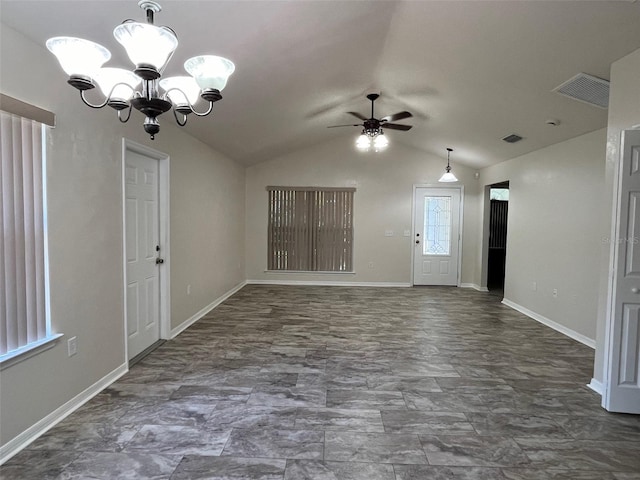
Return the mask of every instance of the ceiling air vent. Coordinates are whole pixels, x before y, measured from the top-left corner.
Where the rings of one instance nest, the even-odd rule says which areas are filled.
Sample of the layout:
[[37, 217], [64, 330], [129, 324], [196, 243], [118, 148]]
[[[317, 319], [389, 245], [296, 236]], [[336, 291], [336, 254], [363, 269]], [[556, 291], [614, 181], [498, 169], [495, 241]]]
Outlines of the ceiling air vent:
[[510, 134], [501, 139], [508, 143], [514, 143], [518, 142], [524, 138], [516, 134]]
[[604, 109], [608, 108], [609, 100], [609, 88], [610, 82], [606, 80], [583, 73], [580, 73], [552, 90], [553, 91], [567, 97]]

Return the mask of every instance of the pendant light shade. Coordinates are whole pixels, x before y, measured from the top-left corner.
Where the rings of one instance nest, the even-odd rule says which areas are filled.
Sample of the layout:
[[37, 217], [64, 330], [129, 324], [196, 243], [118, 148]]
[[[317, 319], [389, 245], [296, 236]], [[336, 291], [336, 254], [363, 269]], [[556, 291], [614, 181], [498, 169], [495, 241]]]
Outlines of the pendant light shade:
[[228, 79], [235, 69], [235, 65], [229, 60], [222, 57], [210, 55], [204, 55], [191, 58], [185, 62], [184, 67], [187, 72], [194, 78], [202, 90], [210, 89], [214, 89], [221, 91], [225, 88]]
[[440, 177], [439, 182], [448, 183], [455, 182], [459, 181], [458, 180], [452, 172], [451, 174], [450, 159], [450, 153], [454, 150], [450, 148], [447, 148], [447, 163], [446, 172]]
[[49, 50], [56, 56], [63, 70], [70, 76], [76, 76], [93, 77], [103, 64], [111, 58], [111, 54], [108, 49], [94, 42], [74, 37], [54, 37], [47, 40], [46, 45]]
[[455, 176], [454, 174], [449, 171], [448, 171], [443, 174], [439, 180], [439, 182], [445, 182], [443, 183], [452, 182], [457, 182], [458, 180]]
[[127, 22], [115, 27], [113, 34], [117, 41], [123, 45], [130, 59], [136, 67], [151, 67], [157, 71], [161, 71], [171, 55], [178, 46], [178, 41], [173, 31], [166, 27], [160, 27], [150, 24], [134, 22]]

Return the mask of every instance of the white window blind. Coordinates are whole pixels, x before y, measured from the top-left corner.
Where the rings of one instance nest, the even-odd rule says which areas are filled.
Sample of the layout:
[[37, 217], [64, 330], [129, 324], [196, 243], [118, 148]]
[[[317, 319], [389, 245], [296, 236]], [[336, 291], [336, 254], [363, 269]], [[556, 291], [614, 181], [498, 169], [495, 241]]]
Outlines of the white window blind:
[[351, 188], [285, 187], [267, 187], [269, 194], [268, 249], [268, 270], [348, 272], [353, 271], [353, 200], [355, 189]]
[[51, 334], [47, 317], [45, 283], [45, 239], [44, 232], [42, 123], [0, 111], [0, 143], [1, 151], [0, 174], [0, 198], [2, 202], [0, 209], [0, 224], [4, 233], [0, 237], [0, 360], [4, 360], [40, 344]]

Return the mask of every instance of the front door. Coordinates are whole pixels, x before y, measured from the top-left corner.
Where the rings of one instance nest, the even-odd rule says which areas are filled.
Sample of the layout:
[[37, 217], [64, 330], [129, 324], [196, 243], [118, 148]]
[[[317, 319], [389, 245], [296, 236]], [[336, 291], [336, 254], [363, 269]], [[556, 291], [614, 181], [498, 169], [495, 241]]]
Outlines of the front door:
[[125, 160], [125, 234], [126, 276], [126, 303], [128, 358], [130, 360], [158, 341], [160, 337], [160, 262], [159, 227], [159, 160], [127, 149]]
[[612, 292], [612, 309], [607, 331], [607, 347], [605, 355], [606, 373], [603, 400], [603, 407], [610, 411], [640, 414], [640, 130], [628, 130], [623, 133], [622, 149], [623, 153], [619, 174], [618, 210], [614, 252], [614, 270]]
[[414, 252], [413, 285], [458, 285], [459, 279], [460, 244], [461, 188], [420, 187], [415, 189], [414, 204], [414, 235], [413, 242]]

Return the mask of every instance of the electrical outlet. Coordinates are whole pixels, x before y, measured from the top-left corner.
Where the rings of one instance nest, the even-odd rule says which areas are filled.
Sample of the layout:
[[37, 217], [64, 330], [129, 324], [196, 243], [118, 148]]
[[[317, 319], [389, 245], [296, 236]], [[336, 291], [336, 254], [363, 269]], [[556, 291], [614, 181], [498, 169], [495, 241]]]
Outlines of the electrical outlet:
[[554, 288], [552, 291], [552, 294], [554, 298], [557, 298], [558, 296], [558, 290]]
[[373, 262], [369, 262], [368, 267], [369, 269], [373, 269], [374, 268], [374, 264]]
[[411, 234], [410, 230], [404, 230], [403, 235], [404, 237], [408, 237], [412, 235]]
[[68, 355], [69, 357], [73, 356], [77, 354], [77, 337], [73, 337], [68, 339]]
[[187, 295], [190, 295], [191, 293], [191, 285], [189, 285], [191, 284], [187, 285]]
[[392, 230], [385, 230], [385, 236], [388, 237], [392, 237], [394, 235], [394, 231]]

